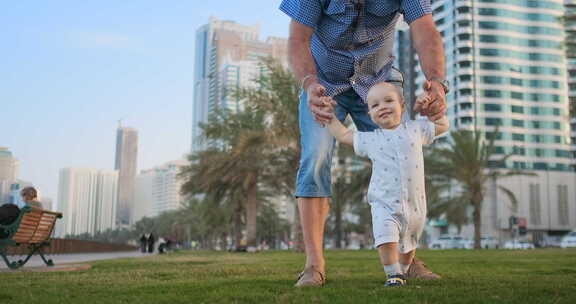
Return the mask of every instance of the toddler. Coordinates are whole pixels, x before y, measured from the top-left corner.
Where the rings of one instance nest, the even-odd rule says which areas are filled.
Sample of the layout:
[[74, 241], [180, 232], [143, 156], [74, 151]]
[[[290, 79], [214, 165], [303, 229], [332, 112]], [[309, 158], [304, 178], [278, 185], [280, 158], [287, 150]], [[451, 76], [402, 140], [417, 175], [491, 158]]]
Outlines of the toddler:
[[[369, 90], [367, 97], [368, 113], [370, 117], [380, 128], [370, 132], [360, 132], [349, 130], [337, 119], [333, 118], [327, 127], [331, 133], [339, 142], [353, 146], [356, 154], [369, 157], [372, 162], [372, 174], [367, 195], [367, 200], [371, 207], [374, 238], [387, 279], [385, 286], [400, 286], [406, 284], [405, 274], [414, 256], [416, 247], [425, 224], [426, 216], [426, 201], [424, 185], [424, 168], [422, 146], [432, 143], [435, 137], [449, 130], [449, 120], [444, 116], [436, 121], [403, 119], [405, 104], [400, 89], [391, 83], [382, 82], [375, 85]], [[428, 107], [430, 100], [424, 95], [417, 99], [415, 109]], [[334, 105], [335, 101], [329, 97], [321, 97], [326, 105]]]

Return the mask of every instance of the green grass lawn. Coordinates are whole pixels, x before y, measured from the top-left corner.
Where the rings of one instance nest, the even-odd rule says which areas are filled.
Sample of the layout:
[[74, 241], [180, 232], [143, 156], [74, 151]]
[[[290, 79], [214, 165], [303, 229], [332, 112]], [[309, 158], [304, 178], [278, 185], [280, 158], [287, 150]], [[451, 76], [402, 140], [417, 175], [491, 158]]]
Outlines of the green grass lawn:
[[435, 281], [410, 281], [408, 286], [397, 288], [383, 288], [384, 276], [375, 251], [327, 251], [327, 270], [328, 284], [322, 288], [297, 288], [292, 287], [304, 261], [304, 255], [290, 252], [240, 253], [205, 252], [180, 252], [167, 255], [93, 262], [92, 270], [75, 272], [47, 273], [0, 273], [0, 303], [247, 303], [576, 303], [576, 249], [549, 249], [542, 250], [506, 251], [502, 250], [462, 251], [420, 251], [418, 255], [436, 272], [442, 275], [443, 279]]

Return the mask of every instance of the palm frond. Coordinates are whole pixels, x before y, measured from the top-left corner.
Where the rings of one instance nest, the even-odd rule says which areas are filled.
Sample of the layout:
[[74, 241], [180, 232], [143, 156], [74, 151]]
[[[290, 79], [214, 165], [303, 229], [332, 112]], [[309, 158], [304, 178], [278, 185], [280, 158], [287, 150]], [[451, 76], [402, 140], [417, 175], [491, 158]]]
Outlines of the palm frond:
[[518, 201], [514, 193], [509, 189], [503, 186], [499, 185], [498, 188], [501, 191], [507, 196], [511, 204], [511, 208], [514, 213], [517, 212], [518, 205]]

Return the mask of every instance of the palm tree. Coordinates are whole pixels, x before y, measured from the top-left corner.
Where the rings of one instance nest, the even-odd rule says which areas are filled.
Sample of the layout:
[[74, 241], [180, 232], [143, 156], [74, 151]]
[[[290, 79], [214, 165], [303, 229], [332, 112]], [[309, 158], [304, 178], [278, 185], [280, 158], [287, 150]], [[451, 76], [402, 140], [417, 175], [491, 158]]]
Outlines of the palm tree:
[[[495, 136], [490, 136], [488, 141], [482, 139], [481, 133], [477, 131], [473, 132], [464, 130], [450, 132], [451, 139], [445, 147], [434, 148], [427, 158], [426, 163], [427, 176], [431, 178], [432, 182], [439, 182], [445, 186], [454, 186], [461, 191], [453, 197], [447, 197], [437, 194], [435, 205], [442, 209], [451, 216], [455, 215], [459, 217], [463, 215], [465, 207], [459, 205], [472, 206], [473, 210], [472, 218], [474, 226], [474, 249], [481, 249], [481, 215], [482, 205], [487, 189], [488, 183], [497, 181], [497, 179], [518, 175], [535, 175], [529, 172], [516, 170], [508, 170], [504, 172], [497, 167], [502, 167], [508, 158], [514, 154], [507, 154], [494, 161], [495, 152], [494, 145]], [[506, 195], [513, 206], [517, 206], [517, 201], [513, 192], [499, 184], [496, 188]], [[499, 134], [497, 128], [492, 134]]]
[[[229, 152], [221, 147], [217, 149], [213, 147], [196, 153], [189, 156], [190, 165], [183, 167], [179, 176], [184, 182], [181, 189], [181, 193], [191, 198], [185, 212], [190, 217], [187, 223], [194, 223], [195, 233], [200, 236], [203, 242], [211, 243], [211, 232], [221, 230], [223, 225], [229, 230], [230, 227], [234, 236], [235, 248], [239, 248], [242, 237], [244, 205], [243, 197], [240, 185], [222, 177], [228, 165], [232, 161]], [[200, 218], [195, 216], [201, 214]]]
[[215, 199], [231, 201], [234, 215], [236, 241], [239, 242], [241, 234], [239, 227], [242, 218], [240, 212], [245, 210], [246, 233], [248, 247], [256, 247], [258, 202], [264, 188], [275, 189], [289, 198], [294, 187], [297, 165], [300, 155], [298, 124], [298, 86], [291, 73], [274, 60], [268, 58], [262, 60], [261, 69], [265, 71], [256, 81], [256, 86], [242, 89], [231, 94], [244, 101], [244, 109], [236, 113], [224, 110], [217, 111], [202, 128], [205, 140], [211, 143], [211, 149], [190, 156], [191, 165], [183, 170], [182, 176], [186, 182], [183, 186], [183, 192], [189, 194], [203, 193], [212, 194]]
[[[370, 178], [371, 166], [369, 162], [355, 155], [352, 149], [338, 143], [335, 153], [337, 156], [338, 164], [333, 171], [332, 178], [332, 184], [331, 217], [333, 224], [332, 228], [335, 240], [335, 248], [340, 248], [345, 235], [345, 227], [353, 227], [350, 223], [346, 222], [343, 215], [351, 211], [356, 208], [356, 204], [361, 207], [369, 207], [365, 200], [365, 194], [369, 184]], [[368, 229], [370, 226], [370, 221], [368, 221]]]
[[[301, 151], [300, 144], [298, 109], [300, 87], [290, 71], [279, 62], [271, 58], [262, 58], [260, 65], [261, 69], [265, 71], [256, 81], [256, 86], [243, 89], [236, 93], [238, 97], [244, 99], [256, 109], [265, 114], [265, 127], [268, 133], [268, 138], [273, 147], [273, 153], [269, 159], [271, 171], [269, 174], [270, 178], [262, 180], [265, 188], [273, 189], [288, 199], [292, 199]], [[303, 251], [303, 245], [301, 227], [299, 222], [298, 209], [296, 204], [292, 237], [297, 251]]]
[[170, 218], [168, 223], [164, 224], [175, 239], [198, 240], [201, 248], [214, 249], [220, 240], [220, 248], [224, 249], [228, 247], [228, 237], [233, 230], [233, 225], [230, 220], [234, 211], [227, 207], [231, 204], [226, 200], [216, 199], [214, 193], [210, 193], [202, 196], [202, 198], [193, 197]]
[[258, 232], [259, 240], [264, 241], [273, 249], [277, 249], [282, 242], [287, 243], [289, 236], [289, 229], [290, 227], [288, 221], [280, 217], [276, 208], [271, 202], [263, 201], [259, 201], [258, 228], [259, 226]]
[[154, 230], [154, 227], [155, 223], [154, 218], [146, 217], [144, 217], [135, 223], [132, 229], [134, 231], [135, 237], [137, 237], [143, 234], [149, 233]]
[[430, 177], [426, 175], [426, 183], [425, 185], [428, 209], [427, 216], [430, 219], [437, 219], [444, 218], [449, 223], [456, 226], [459, 234], [461, 233], [462, 227], [468, 224], [470, 220], [468, 213], [469, 204], [462, 204], [460, 198], [461, 197], [446, 197], [445, 193], [450, 191], [452, 185], [449, 180], [437, 178], [433, 182]]
[[345, 173], [336, 176], [332, 184], [333, 192], [331, 203], [332, 215], [334, 222], [333, 230], [335, 238], [335, 248], [342, 249], [343, 233], [343, 215], [345, 211], [347, 204], [347, 197], [349, 185], [349, 178], [345, 177]]
[[[366, 158], [356, 156], [351, 148], [338, 145], [336, 152], [340, 161], [340, 166], [333, 176], [332, 216], [334, 220], [334, 231], [336, 242], [336, 248], [340, 248], [340, 244], [343, 238], [345, 227], [346, 227], [364, 235], [364, 242], [368, 243], [372, 237], [370, 205], [367, 203], [365, 198], [370, 180], [372, 167], [370, 161]], [[346, 211], [358, 216], [358, 224], [346, 223], [343, 219], [343, 215]]]
[[181, 177], [184, 177], [183, 193], [205, 193], [221, 200], [234, 198], [231, 208], [236, 211], [234, 215], [236, 242], [239, 243], [240, 230], [238, 226], [240, 219], [239, 211], [245, 210], [247, 246], [256, 248], [256, 240], [257, 211], [258, 195], [258, 185], [260, 177], [268, 167], [267, 160], [270, 149], [268, 135], [265, 131], [264, 122], [264, 114], [247, 103], [245, 111], [235, 113], [225, 110], [218, 110], [202, 127], [205, 139], [213, 143], [213, 147], [209, 149], [190, 156], [191, 165], [183, 169]]

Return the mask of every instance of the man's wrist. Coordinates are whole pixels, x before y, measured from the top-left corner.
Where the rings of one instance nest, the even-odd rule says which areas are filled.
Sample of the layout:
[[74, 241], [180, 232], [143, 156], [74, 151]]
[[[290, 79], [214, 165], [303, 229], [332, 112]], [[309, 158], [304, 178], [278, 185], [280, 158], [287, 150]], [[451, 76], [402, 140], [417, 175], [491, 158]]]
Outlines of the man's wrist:
[[448, 94], [450, 90], [449, 86], [449, 82], [445, 79], [438, 77], [432, 77], [428, 80], [431, 82], [434, 82], [440, 85], [443, 89], [446, 95], [447, 94]]
[[318, 83], [318, 79], [316, 75], [314, 74], [307, 74], [302, 80], [301, 85], [304, 91], [307, 92], [309, 87], [313, 84], [316, 83]]

